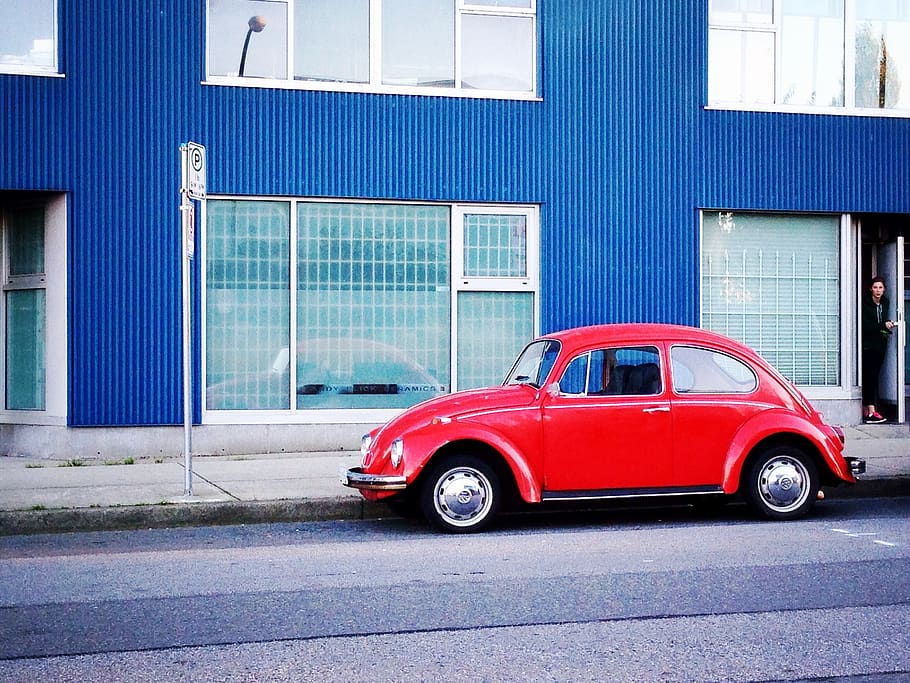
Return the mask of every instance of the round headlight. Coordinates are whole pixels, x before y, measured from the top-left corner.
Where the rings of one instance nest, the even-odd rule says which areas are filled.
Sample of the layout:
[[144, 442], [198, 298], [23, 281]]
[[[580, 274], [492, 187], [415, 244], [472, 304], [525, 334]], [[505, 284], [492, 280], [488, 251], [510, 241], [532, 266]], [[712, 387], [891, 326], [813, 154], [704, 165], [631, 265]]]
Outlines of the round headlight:
[[363, 434], [361, 442], [361, 450], [362, 458], [364, 461], [370, 448], [372, 442], [372, 438], [370, 434]]
[[390, 450], [390, 460], [393, 467], [397, 469], [401, 462], [403, 454], [403, 442], [401, 438], [397, 438], [392, 442]]

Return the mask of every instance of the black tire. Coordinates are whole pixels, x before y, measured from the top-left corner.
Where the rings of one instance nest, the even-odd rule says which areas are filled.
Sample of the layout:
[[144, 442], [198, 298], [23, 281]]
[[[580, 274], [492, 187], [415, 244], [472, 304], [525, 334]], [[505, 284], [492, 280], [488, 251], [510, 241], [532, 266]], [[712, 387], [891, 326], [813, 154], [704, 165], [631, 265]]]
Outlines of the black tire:
[[744, 493], [746, 499], [756, 512], [770, 520], [790, 520], [802, 517], [810, 511], [816, 501], [820, 484], [817, 468], [811, 457], [797, 447], [784, 445], [771, 448], [759, 454], [749, 465], [744, 484]]
[[476, 456], [465, 455], [445, 458], [428, 471], [420, 492], [420, 501], [423, 512], [429, 522], [439, 529], [451, 533], [468, 533], [480, 531], [492, 521], [498, 509], [502, 491], [499, 478], [493, 468]]

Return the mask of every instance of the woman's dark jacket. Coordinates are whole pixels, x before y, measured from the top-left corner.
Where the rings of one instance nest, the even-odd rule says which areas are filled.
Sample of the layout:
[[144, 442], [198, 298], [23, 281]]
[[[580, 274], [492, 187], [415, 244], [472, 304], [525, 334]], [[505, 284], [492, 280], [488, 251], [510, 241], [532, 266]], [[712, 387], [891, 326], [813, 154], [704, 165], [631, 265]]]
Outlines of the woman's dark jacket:
[[885, 325], [888, 319], [890, 302], [888, 298], [883, 295], [878, 306], [874, 302], [870, 293], [866, 292], [863, 297], [861, 311], [862, 339], [862, 348], [881, 352], [885, 352], [890, 334]]

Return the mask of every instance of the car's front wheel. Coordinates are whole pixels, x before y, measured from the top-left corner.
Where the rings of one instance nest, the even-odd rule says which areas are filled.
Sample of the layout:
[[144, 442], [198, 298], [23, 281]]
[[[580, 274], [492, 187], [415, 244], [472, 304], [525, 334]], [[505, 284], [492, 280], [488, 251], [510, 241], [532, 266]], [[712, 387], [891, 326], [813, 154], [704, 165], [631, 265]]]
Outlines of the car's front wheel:
[[812, 507], [817, 497], [819, 488], [819, 478], [817, 469], [812, 459], [800, 449], [792, 446], [778, 446], [762, 452], [751, 464], [747, 471], [745, 485], [745, 497], [755, 510], [767, 518], [777, 520], [795, 519], [804, 516]]
[[439, 529], [449, 532], [462, 533], [479, 531], [491, 522], [499, 506], [501, 491], [499, 478], [493, 468], [476, 456], [465, 455], [443, 459], [428, 472], [421, 493], [421, 507], [428, 520]]

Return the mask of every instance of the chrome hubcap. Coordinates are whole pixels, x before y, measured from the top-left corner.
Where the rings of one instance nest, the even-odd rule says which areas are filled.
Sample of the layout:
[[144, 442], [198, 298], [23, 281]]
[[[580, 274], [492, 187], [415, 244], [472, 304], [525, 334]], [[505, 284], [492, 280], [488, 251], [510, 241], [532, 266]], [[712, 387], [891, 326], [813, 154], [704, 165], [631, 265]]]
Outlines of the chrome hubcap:
[[437, 511], [450, 523], [456, 526], [469, 526], [478, 522], [488, 514], [490, 507], [490, 483], [483, 474], [471, 468], [455, 468], [439, 479], [434, 500]]
[[810, 479], [805, 467], [799, 460], [786, 456], [782, 456], [769, 461], [763, 468], [758, 485], [761, 496], [769, 506], [780, 512], [785, 512], [797, 508], [804, 503], [809, 493], [808, 487]]

